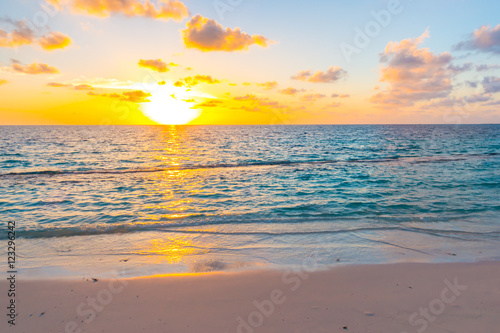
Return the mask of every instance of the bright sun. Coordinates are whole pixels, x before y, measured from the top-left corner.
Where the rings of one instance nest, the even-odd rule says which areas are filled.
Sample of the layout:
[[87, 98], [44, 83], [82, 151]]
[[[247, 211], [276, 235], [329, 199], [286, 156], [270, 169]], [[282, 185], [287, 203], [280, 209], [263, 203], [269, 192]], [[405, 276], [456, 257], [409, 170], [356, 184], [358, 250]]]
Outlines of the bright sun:
[[198, 96], [196, 93], [181, 88], [165, 85], [163, 86], [159, 86], [154, 91], [150, 91], [151, 95], [153, 95], [148, 98], [151, 102], [141, 103], [141, 111], [150, 119], [160, 124], [171, 125], [179, 125], [186, 124], [197, 118], [201, 112], [199, 109], [194, 109], [192, 108], [195, 104], [193, 97]]

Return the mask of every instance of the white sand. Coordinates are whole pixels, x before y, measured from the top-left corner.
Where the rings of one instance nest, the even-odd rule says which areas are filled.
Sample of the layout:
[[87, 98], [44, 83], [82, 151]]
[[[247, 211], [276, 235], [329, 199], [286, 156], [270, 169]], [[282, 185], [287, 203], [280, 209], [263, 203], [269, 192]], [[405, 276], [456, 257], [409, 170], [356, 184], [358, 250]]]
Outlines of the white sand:
[[[14, 327], [7, 326], [7, 284], [5, 280], [0, 285], [3, 314], [0, 332], [118, 332], [122, 333], [155, 332], [193, 332], [197, 333], [250, 332], [377, 332], [392, 333], [433, 332], [500, 333], [500, 262], [472, 264], [410, 264], [344, 266], [325, 271], [295, 273], [279, 271], [256, 271], [142, 278], [98, 281], [72, 280], [17, 281], [17, 309], [19, 314]], [[237, 322], [242, 317], [244, 322]]]

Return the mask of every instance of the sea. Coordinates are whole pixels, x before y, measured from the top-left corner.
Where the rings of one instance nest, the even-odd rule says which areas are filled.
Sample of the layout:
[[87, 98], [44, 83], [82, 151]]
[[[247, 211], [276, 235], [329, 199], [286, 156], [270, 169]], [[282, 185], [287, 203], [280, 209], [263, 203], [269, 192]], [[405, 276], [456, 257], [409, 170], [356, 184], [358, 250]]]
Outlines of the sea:
[[62, 277], [73, 278], [150, 275], [301, 266], [306, 261], [325, 268], [337, 265], [409, 262], [469, 262], [500, 259], [500, 125], [284, 125], [280, 126], [0, 126], [0, 231], [6, 235], [0, 239], [0, 251], [7, 257], [7, 228], [15, 223], [16, 268], [21, 279]]

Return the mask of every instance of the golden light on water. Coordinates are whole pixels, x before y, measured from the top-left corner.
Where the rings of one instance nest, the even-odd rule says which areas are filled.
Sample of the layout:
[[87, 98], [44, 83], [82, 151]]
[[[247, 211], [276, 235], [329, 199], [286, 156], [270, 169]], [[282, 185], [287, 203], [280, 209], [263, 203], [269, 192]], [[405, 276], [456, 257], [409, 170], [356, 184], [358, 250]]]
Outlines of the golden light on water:
[[176, 263], [181, 262], [184, 257], [202, 252], [192, 246], [194, 245], [186, 238], [182, 237], [170, 237], [165, 239], [153, 239], [141, 250], [138, 253], [142, 255], [146, 255], [149, 257], [154, 257], [156, 262], [161, 262]]

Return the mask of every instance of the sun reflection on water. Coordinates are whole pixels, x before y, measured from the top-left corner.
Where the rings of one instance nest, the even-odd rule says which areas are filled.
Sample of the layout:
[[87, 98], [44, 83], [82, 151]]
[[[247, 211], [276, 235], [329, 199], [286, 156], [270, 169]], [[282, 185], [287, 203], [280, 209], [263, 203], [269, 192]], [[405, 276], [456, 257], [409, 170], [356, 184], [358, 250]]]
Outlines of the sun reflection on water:
[[156, 263], [168, 262], [169, 263], [180, 263], [185, 257], [190, 255], [206, 253], [207, 251], [198, 249], [194, 247], [191, 241], [184, 237], [170, 237], [166, 239], [154, 239], [147, 243], [144, 248], [138, 251], [138, 254], [146, 256], [153, 259]]

